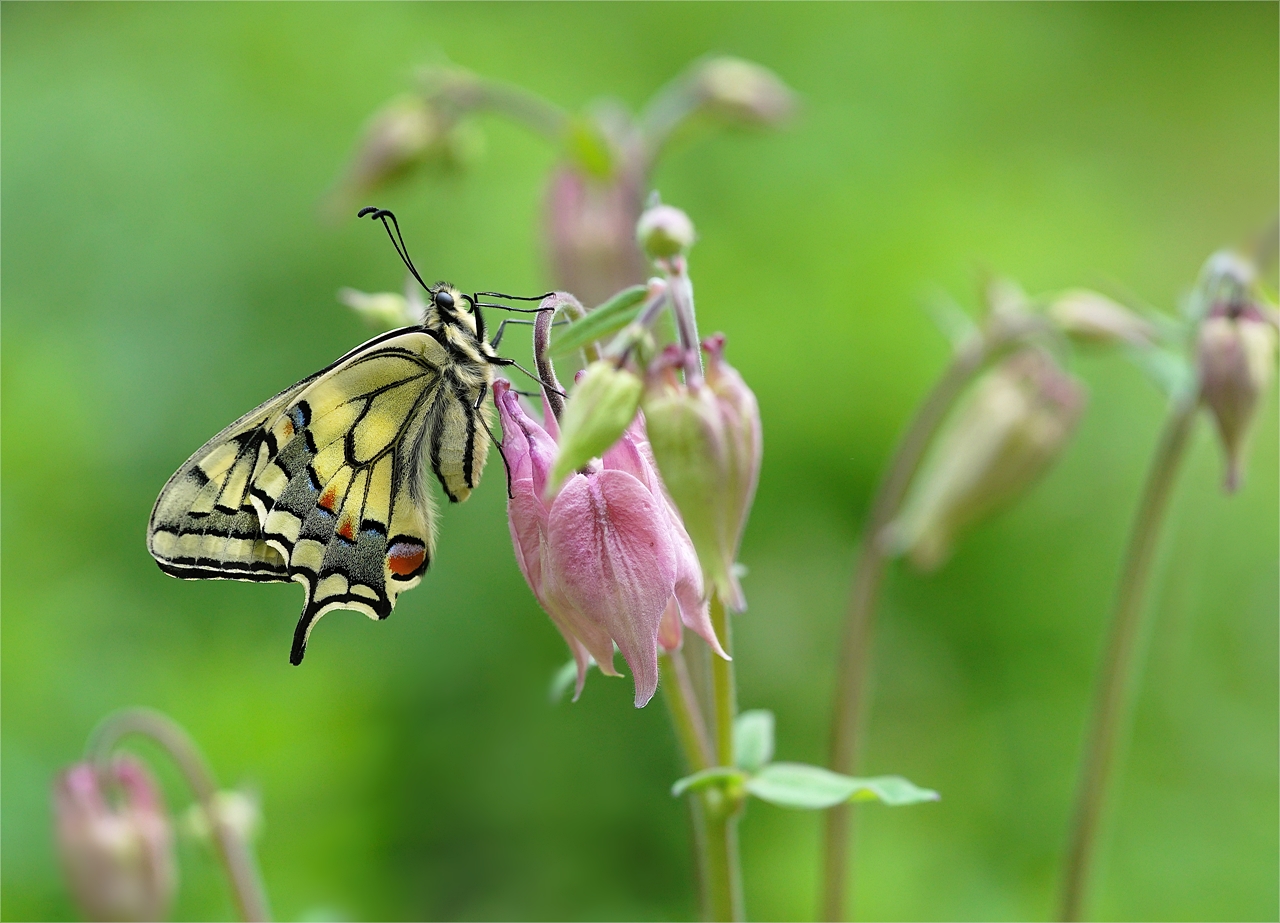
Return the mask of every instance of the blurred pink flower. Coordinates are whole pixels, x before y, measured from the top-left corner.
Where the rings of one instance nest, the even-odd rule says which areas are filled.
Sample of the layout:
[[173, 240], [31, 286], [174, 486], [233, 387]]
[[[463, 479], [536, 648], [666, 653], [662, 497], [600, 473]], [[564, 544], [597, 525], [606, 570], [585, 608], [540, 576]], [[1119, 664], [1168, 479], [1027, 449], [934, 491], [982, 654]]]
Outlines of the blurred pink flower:
[[151, 776], [137, 760], [122, 756], [113, 763], [109, 773], [121, 796], [119, 805], [109, 804], [96, 768], [88, 763], [79, 763], [60, 774], [52, 787], [57, 845], [73, 896], [90, 920], [166, 920], [176, 890], [177, 876], [172, 831], [162, 798]]
[[582, 689], [590, 656], [607, 675], [617, 675], [612, 666], [615, 643], [634, 674], [636, 708], [645, 706], [656, 690], [658, 678], [657, 650], [679, 647], [682, 623], [704, 638], [716, 653], [727, 658], [711, 626], [698, 559], [688, 535], [659, 478], [639, 418], [605, 454], [568, 478], [550, 498], [543, 495], [557, 454], [555, 417], [547, 413], [548, 429], [527, 416], [507, 382], [499, 380], [493, 388], [503, 427], [503, 446], [511, 474], [511, 498], [508, 504], [509, 523], [517, 561], [532, 591], [568, 643], [578, 666], [575, 699]]

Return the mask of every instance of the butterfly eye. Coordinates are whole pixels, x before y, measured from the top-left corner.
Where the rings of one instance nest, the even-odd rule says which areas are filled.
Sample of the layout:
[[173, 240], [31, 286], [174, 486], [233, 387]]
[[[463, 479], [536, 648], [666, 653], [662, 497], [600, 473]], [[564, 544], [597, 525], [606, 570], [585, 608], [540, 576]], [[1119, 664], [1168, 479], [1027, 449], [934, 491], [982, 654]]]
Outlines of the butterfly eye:
[[448, 291], [440, 291], [434, 294], [434, 300], [437, 307], [447, 310], [452, 309], [455, 304], [453, 296]]

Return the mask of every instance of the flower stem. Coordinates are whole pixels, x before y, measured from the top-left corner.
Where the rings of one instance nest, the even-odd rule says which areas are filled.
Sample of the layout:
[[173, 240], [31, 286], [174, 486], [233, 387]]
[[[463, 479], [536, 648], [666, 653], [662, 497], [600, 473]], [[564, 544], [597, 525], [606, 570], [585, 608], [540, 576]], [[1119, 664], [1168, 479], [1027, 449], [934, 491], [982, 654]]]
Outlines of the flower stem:
[[[991, 360], [1045, 328], [1044, 322], [1035, 315], [994, 318], [983, 332], [960, 345], [947, 368], [915, 415], [873, 497], [853, 573], [841, 648], [831, 726], [829, 767], [844, 775], [854, 775], [866, 694], [878, 596], [888, 558], [879, 536], [897, 514], [924, 454], [953, 405], [974, 377]], [[853, 805], [845, 804], [827, 810], [824, 837], [824, 865], [820, 899], [820, 920], [844, 920], [852, 849]]]
[[664, 694], [675, 730], [690, 771], [696, 772], [715, 765], [714, 758], [707, 736], [706, 729], [682, 650], [662, 653], [659, 658], [661, 677], [660, 687]]
[[250, 845], [222, 820], [217, 803], [218, 785], [212, 772], [196, 744], [180, 726], [165, 715], [151, 709], [133, 708], [114, 713], [103, 720], [92, 733], [87, 747], [90, 758], [103, 770], [108, 766], [112, 753], [122, 739], [132, 734], [147, 736], [159, 744], [174, 761], [197, 798], [209, 822], [218, 855], [225, 871], [239, 915], [244, 921], [266, 921], [270, 919], [266, 895]]
[[[705, 724], [682, 650], [660, 653], [659, 660], [661, 679], [660, 686], [689, 772], [696, 772], [714, 765], [710, 743], [707, 737]], [[710, 859], [706, 815], [702, 798], [692, 794], [688, 799], [695, 856], [699, 901], [704, 921], [713, 919], [709, 878]]]
[[[745, 918], [738, 836], [738, 823], [743, 803], [743, 795], [719, 788], [709, 788], [704, 795], [704, 810], [707, 819], [709, 852], [708, 875], [710, 887], [712, 919], [739, 921]], [[715, 755], [717, 766], [734, 766], [733, 726], [736, 715], [736, 689], [733, 662], [712, 655], [712, 676], [713, 710], [715, 718]], [[710, 618], [716, 635], [727, 653], [732, 654], [731, 628], [724, 604], [716, 593], [710, 599]]]
[[1117, 746], [1127, 726], [1140, 665], [1140, 643], [1143, 633], [1146, 592], [1171, 492], [1193, 428], [1198, 402], [1196, 394], [1178, 399], [1172, 407], [1153, 456], [1128, 543], [1114, 605], [1109, 640], [1095, 695], [1088, 738], [1082, 761], [1066, 854], [1060, 918], [1065, 921], [1081, 920], [1096, 845], [1099, 823], [1106, 800], [1109, 780], [1115, 766]]

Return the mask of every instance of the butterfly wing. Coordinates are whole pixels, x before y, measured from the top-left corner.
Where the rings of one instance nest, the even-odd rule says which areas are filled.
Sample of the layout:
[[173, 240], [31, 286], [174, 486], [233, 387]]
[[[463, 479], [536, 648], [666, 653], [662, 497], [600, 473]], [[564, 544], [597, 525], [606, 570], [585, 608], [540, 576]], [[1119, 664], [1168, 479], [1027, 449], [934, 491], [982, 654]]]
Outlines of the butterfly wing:
[[295, 634], [290, 662], [301, 662], [311, 628], [322, 614], [337, 608], [351, 608], [377, 619], [388, 617], [399, 593], [418, 584], [434, 552], [435, 510], [423, 476], [432, 468], [453, 499], [464, 499], [479, 476], [486, 445], [475, 437], [478, 390], [440, 341], [420, 328], [405, 328], [373, 340], [246, 415], [197, 452], [172, 478], [157, 502], [149, 534], [149, 548], [165, 571], [179, 577], [298, 581], [306, 588], [306, 601]]

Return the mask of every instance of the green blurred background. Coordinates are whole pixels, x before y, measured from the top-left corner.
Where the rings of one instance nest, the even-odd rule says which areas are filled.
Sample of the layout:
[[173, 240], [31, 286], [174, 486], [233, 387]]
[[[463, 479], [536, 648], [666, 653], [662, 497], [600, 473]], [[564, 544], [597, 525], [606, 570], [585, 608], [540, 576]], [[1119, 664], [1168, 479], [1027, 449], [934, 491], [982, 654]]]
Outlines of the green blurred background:
[[[549, 706], [546, 685], [567, 654], [513, 565], [496, 467], [469, 504], [446, 509], [434, 571], [383, 625], [343, 612], [322, 621], [302, 669], [286, 662], [300, 589], [172, 580], [159, 573], [143, 546], [147, 514], [163, 481], [191, 451], [238, 414], [357, 344], [369, 333], [333, 296], [339, 286], [397, 290], [403, 275], [379, 228], [318, 221], [318, 206], [371, 110], [409, 86], [415, 65], [439, 55], [574, 107], [605, 94], [637, 106], [692, 59], [715, 50], [767, 64], [803, 96], [802, 116], [783, 134], [705, 135], [672, 151], [655, 178], [665, 199], [688, 209], [702, 235], [692, 261], [704, 331], [727, 330], [731, 357], [759, 395], [767, 441], [761, 488], [743, 548], [751, 610], [736, 623], [741, 705], [776, 710], [782, 758], [821, 762], [849, 567], [872, 485], [905, 419], [946, 360], [947, 347], [918, 305], [938, 286], [969, 303], [984, 267], [1011, 274], [1032, 292], [1083, 284], [1172, 310], [1210, 251], [1245, 239], [1274, 216], [1279, 189], [1276, 4], [832, 5], [98, 5], [9, 3], [3, 6], [3, 918], [73, 918], [50, 841], [49, 782], [109, 710], [138, 703], [166, 710], [198, 738], [224, 781], [257, 788], [266, 814], [260, 857], [279, 919], [679, 919], [696, 913], [684, 810], [667, 792], [682, 769], [661, 703], [633, 710], [630, 683], [592, 675], [580, 703]], [[937, 576], [893, 569], [874, 655], [878, 677], [865, 771], [900, 773], [943, 792], [940, 804], [862, 810], [856, 901], [865, 918], [1032, 919], [1051, 915], [1076, 761], [1123, 538], [1164, 405], [1156, 389], [1114, 355], [1080, 358], [1092, 405], [1066, 458], [1019, 506], [976, 530]], [[1277, 426], [1270, 395], [1241, 494], [1223, 497], [1219, 453], [1203, 420], [1175, 499], [1155, 596], [1158, 608], [1128, 760], [1118, 782], [1093, 908], [1101, 918], [1270, 919], [1277, 918]], [[487, 119], [487, 155], [465, 176], [398, 187], [376, 202], [399, 211], [423, 272], [470, 287], [537, 293], [548, 282], [536, 227], [550, 149], [513, 126]], [[820, 817], [753, 803], [742, 827], [749, 913], [756, 919], [807, 919], [813, 914]], [[215, 866], [199, 844], [183, 843], [179, 919], [222, 918], [232, 913]], [[166, 769], [171, 802], [186, 802]]]

